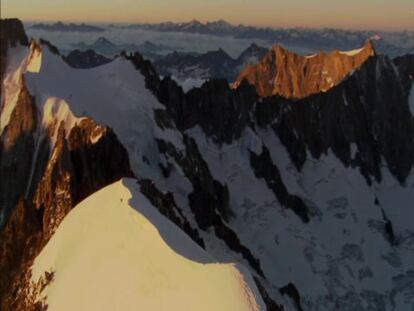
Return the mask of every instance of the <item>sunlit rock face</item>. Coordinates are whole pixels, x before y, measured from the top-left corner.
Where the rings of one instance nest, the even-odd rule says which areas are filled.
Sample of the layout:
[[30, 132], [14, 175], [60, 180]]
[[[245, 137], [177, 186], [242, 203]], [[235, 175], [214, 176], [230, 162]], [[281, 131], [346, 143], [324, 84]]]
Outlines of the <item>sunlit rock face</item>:
[[286, 98], [303, 98], [321, 92], [325, 92], [335, 86], [347, 76], [357, 69], [369, 58], [376, 55], [375, 50], [370, 40], [365, 46], [357, 50], [343, 52], [339, 51], [335, 51], [328, 53], [322, 52], [317, 54], [306, 56], [302, 56], [289, 51], [279, 45], [273, 46], [266, 56], [256, 65], [247, 66], [239, 75], [233, 87], [238, 87], [245, 78], [250, 84], [254, 85], [259, 95], [265, 97], [275, 95], [279, 95]]

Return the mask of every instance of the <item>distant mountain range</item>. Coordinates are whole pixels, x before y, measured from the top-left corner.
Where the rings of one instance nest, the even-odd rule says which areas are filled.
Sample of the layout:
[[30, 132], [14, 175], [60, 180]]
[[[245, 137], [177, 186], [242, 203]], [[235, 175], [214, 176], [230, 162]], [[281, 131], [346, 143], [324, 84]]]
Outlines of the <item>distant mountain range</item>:
[[106, 38], [101, 36], [97, 40], [90, 44], [83, 42], [72, 44], [73, 47], [81, 51], [94, 50], [94, 51], [103, 55], [109, 57], [119, 54], [123, 51], [134, 52], [138, 51], [146, 57], [152, 59], [159, 57], [159, 54], [163, 54], [180, 49], [176, 47], [172, 47], [165, 45], [161, 44], [157, 44], [149, 41], [146, 41], [140, 44], [126, 43], [128, 44], [116, 44], [112, 42]]
[[180, 32], [211, 35], [218, 36], [227, 36], [242, 39], [260, 39], [269, 41], [272, 44], [277, 43], [292, 47], [301, 46], [306, 46], [311, 49], [322, 50], [345, 49], [345, 50], [355, 48], [364, 44], [367, 39], [372, 38], [378, 41], [376, 45], [377, 49], [382, 53], [388, 54], [392, 56], [408, 53], [414, 51], [414, 31], [407, 31], [391, 32], [368, 30], [347, 30], [327, 28], [320, 29], [300, 28], [281, 28], [259, 27], [241, 25], [234, 25], [222, 20], [203, 23], [195, 19], [189, 22], [180, 23], [166, 22], [154, 24], [143, 23], [139, 24], [133, 24], [122, 27], [130, 29], [138, 28], [163, 32]]
[[[349, 30], [326, 28], [319, 29], [301, 28], [281, 28], [259, 27], [244, 25], [234, 25], [222, 20], [214, 21], [203, 23], [197, 20], [182, 23], [166, 22], [152, 24], [146, 23], [141, 23], [126, 25], [109, 24], [107, 25], [71, 24], [59, 22], [53, 24], [39, 23], [29, 27], [34, 30], [40, 30], [52, 32], [78, 32], [87, 33], [120, 32], [118, 35], [122, 38], [122, 31], [138, 29], [167, 33], [183, 33], [190, 34], [209, 35], [217, 37], [231, 37], [237, 39], [267, 42], [267, 44], [261, 44], [270, 46], [276, 44], [281, 44], [297, 52], [301, 52], [318, 51], [322, 50], [329, 51], [336, 49], [345, 50], [350, 50], [358, 47], [364, 44], [368, 39], [372, 39], [376, 41], [375, 45], [378, 52], [388, 55], [392, 57], [414, 52], [414, 31], [400, 31], [392, 32], [368, 30]], [[227, 49], [223, 45], [222, 49]]]
[[90, 25], [84, 23], [78, 24], [73, 24], [75, 23], [66, 24], [61, 22], [57, 22], [53, 24], [47, 24], [41, 23], [32, 25], [31, 28], [39, 30], [50, 31], [71, 32], [103, 32], [107, 29], [101, 27]]

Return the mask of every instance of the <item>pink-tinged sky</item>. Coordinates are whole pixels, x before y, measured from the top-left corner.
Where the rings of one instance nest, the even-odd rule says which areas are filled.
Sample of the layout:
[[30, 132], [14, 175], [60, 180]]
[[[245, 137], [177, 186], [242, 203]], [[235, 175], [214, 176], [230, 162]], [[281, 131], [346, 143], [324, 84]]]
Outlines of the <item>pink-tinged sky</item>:
[[25, 21], [43, 20], [50, 21], [121, 22], [136, 22], [187, 21], [195, 18], [202, 21], [224, 19], [235, 24], [239, 23], [262, 26], [281, 27], [335, 27], [353, 29], [382, 29], [387, 30], [414, 29], [414, 0], [1, 0], [1, 17], [18, 17]]

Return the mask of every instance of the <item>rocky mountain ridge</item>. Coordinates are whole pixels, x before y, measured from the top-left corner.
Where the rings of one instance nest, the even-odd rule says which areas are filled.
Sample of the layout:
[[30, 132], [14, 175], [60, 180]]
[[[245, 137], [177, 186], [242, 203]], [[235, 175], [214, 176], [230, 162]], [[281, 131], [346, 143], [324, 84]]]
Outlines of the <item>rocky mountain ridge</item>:
[[372, 42], [368, 41], [362, 48], [357, 50], [344, 52], [338, 51], [327, 53], [322, 52], [317, 54], [306, 56], [302, 56], [291, 52], [276, 44], [259, 63], [255, 65], [248, 66], [238, 75], [233, 87], [237, 87], [245, 78], [250, 84], [254, 85], [260, 96], [267, 97], [274, 95], [278, 95], [288, 98], [304, 98], [316, 93], [325, 92], [342, 81], [344, 78], [352, 73], [371, 57], [377, 55]]

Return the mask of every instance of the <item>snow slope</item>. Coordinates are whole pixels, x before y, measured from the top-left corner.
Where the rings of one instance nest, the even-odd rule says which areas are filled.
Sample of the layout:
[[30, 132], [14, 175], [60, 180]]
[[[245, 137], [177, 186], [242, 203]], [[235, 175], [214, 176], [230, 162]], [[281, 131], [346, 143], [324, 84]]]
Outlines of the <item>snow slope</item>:
[[[412, 203], [414, 199], [414, 175], [409, 176], [405, 187], [400, 186], [384, 165], [382, 183], [369, 186], [357, 169], [347, 168], [330, 152], [315, 160], [309, 155], [302, 172], [298, 172], [290, 159], [286, 149], [275, 134], [269, 130], [245, 131], [240, 139], [232, 144], [217, 146], [197, 127], [186, 132], [195, 140], [214, 177], [228, 186], [230, 195], [230, 207], [235, 216], [227, 223], [238, 235], [240, 239], [258, 258], [268, 280], [278, 289], [292, 282], [299, 291], [303, 310], [321, 311], [328, 310], [411, 310], [414, 299], [414, 232]], [[278, 165], [283, 180], [290, 193], [297, 194], [306, 201], [312, 215], [310, 223], [305, 225], [293, 212], [282, 207], [263, 180], [256, 177], [250, 165], [249, 151], [260, 154], [263, 145], [269, 149], [274, 163]], [[232, 256], [205, 233], [206, 249], [221, 260], [230, 260]], [[392, 222], [397, 241], [394, 246], [388, 241], [383, 230], [384, 221], [381, 209]]]
[[[46, 271], [54, 273], [54, 279], [39, 297], [46, 297], [49, 311], [84, 310], [220, 310], [226, 311], [264, 310], [264, 305], [249, 274], [235, 265], [218, 263], [195, 243], [177, 227], [158, 212], [138, 190], [139, 185], [132, 179], [124, 179], [97, 192], [79, 204], [63, 221], [52, 238], [34, 262], [32, 279], [35, 283]], [[186, 259], [186, 254], [190, 255], [198, 260]], [[181, 249], [181, 255], [175, 251], [175, 247]]]
[[40, 111], [44, 111], [50, 102], [67, 104], [75, 118], [84, 117], [92, 117], [98, 124], [110, 126], [116, 133], [121, 142], [128, 149], [131, 164], [134, 172], [140, 172], [140, 176], [148, 176], [148, 165], [144, 162], [143, 157], [158, 164], [159, 153], [157, 145], [154, 138], [161, 138], [172, 143], [178, 148], [182, 147], [180, 133], [167, 130], [163, 130], [159, 128], [154, 119], [154, 109], [160, 109], [164, 108], [155, 97], [145, 86], [145, 80], [142, 74], [136, 70], [131, 62], [122, 57], [117, 58], [108, 64], [91, 69], [75, 69], [66, 64], [59, 55], [52, 54], [47, 47], [42, 47], [41, 58], [41, 66], [39, 72], [28, 72], [25, 76], [30, 93], [35, 97]]

